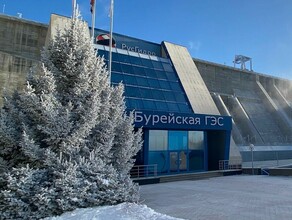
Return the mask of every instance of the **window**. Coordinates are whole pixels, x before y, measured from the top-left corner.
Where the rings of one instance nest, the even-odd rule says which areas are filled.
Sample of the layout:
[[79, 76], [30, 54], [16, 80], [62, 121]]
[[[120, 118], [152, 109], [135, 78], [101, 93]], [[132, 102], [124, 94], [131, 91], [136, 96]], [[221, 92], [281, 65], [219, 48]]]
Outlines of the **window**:
[[143, 109], [144, 107], [142, 101], [140, 99], [136, 99], [126, 98], [127, 103], [125, 104], [129, 104], [127, 106], [132, 109]]
[[34, 47], [36, 47], [38, 42], [37, 39], [37, 35], [33, 33], [30, 35], [28, 35], [27, 44], [27, 46]]
[[142, 76], [146, 76], [145, 69], [141, 67], [133, 66], [133, 71], [135, 75]]
[[[148, 164], [157, 164], [157, 171], [160, 173], [167, 173], [168, 169], [167, 160], [168, 162], [168, 153], [165, 151], [150, 151], [148, 155]], [[151, 171], [148, 172], [151, 173]]]
[[168, 131], [166, 130], [149, 130], [149, 151], [158, 151], [167, 150], [168, 142]]
[[164, 102], [165, 98], [163, 92], [164, 91], [158, 90], [152, 90], [152, 92], [154, 99], [159, 100], [163, 100]]
[[172, 92], [167, 91], [163, 91], [164, 96], [166, 101], [175, 101], [175, 98]]
[[186, 102], [186, 100], [183, 94], [181, 93], [174, 93], [175, 99], [177, 102]]
[[138, 86], [149, 87], [149, 85], [147, 79], [142, 77], [136, 77], [137, 83]]
[[161, 89], [171, 90], [171, 89], [170, 85], [168, 81], [159, 80], [159, 82]]
[[103, 50], [98, 50], [98, 54], [100, 57], [104, 57], [105, 60], [108, 60], [108, 52]]
[[162, 63], [163, 67], [164, 70], [168, 72], [173, 72], [173, 70], [172, 66], [168, 63]]
[[119, 55], [120, 62], [125, 63], [130, 63], [130, 60], [128, 55], [120, 54]]
[[141, 66], [142, 65], [141, 58], [133, 56], [130, 56], [130, 59], [132, 64]]
[[112, 71], [121, 72], [122, 72], [122, 71], [120, 63], [114, 62], [112, 62]]
[[120, 61], [119, 56], [119, 54], [117, 53], [112, 53], [112, 61]]
[[21, 44], [21, 33], [19, 32], [17, 33], [16, 34], [16, 44]]
[[140, 88], [141, 97], [143, 98], [152, 99], [153, 99], [152, 93], [150, 89], [142, 88]]
[[124, 81], [123, 75], [115, 72], [112, 72], [111, 77], [112, 82], [115, 83], [119, 83], [123, 81]]
[[169, 150], [187, 150], [188, 146], [188, 135], [187, 131], [170, 131], [168, 132], [169, 136]]
[[180, 86], [178, 82], [170, 82], [170, 84], [171, 90], [178, 91], [182, 91], [182, 88], [181, 90]]
[[154, 101], [146, 100], [142, 100], [144, 107], [146, 110], [156, 110], [156, 106]]
[[147, 78], [149, 86], [152, 88], [156, 89], [160, 89], [160, 85], [158, 80], [156, 79], [151, 79]]
[[168, 107], [166, 102], [158, 101], [156, 101], [157, 110], [162, 111], [168, 111]]
[[123, 64], [121, 64], [122, 71], [125, 73], [134, 74], [134, 73], [133, 69], [131, 65]]
[[122, 74], [124, 75], [124, 83], [128, 85], [137, 85], [137, 81], [135, 77], [131, 75]]
[[21, 63], [22, 59], [18, 57], [14, 57], [14, 62], [13, 67], [14, 65], [14, 71], [18, 73], [21, 71]]
[[163, 70], [163, 67], [161, 62], [156, 61], [152, 61], [152, 62], [154, 69]]
[[153, 68], [153, 66], [151, 60], [147, 59], [142, 59], [142, 62], [143, 66], [147, 67], [148, 68]]
[[185, 103], [186, 104], [181, 104], [179, 103], [178, 105], [180, 112], [187, 113], [192, 112], [192, 111], [189, 106]]
[[166, 73], [164, 71], [156, 70], [157, 76], [157, 78], [161, 79], [165, 79], [166, 81], [167, 78]]
[[147, 77], [153, 78], [157, 78], [157, 75], [155, 70], [153, 69], [145, 69], [145, 73]]
[[22, 40], [21, 44], [25, 46], [26, 44], [27, 35], [28, 34], [24, 33], [22, 35]]
[[130, 86], [126, 86], [125, 89], [125, 93], [126, 93], [128, 97], [140, 97], [140, 95], [139, 88]]
[[178, 81], [178, 79], [176, 75], [176, 73], [172, 72], [166, 72], [167, 79], [170, 81]]
[[169, 111], [175, 112], [179, 112], [179, 109], [177, 104], [175, 103], [168, 103], [170, 102], [167, 103]]
[[189, 140], [188, 138], [189, 145], [189, 149], [194, 150], [204, 150], [204, 132], [202, 131], [189, 131]]

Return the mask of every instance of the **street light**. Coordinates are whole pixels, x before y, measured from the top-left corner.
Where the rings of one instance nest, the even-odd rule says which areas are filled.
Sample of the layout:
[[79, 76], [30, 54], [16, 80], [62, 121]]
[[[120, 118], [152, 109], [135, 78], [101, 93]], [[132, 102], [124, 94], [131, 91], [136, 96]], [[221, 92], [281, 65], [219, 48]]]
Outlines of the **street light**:
[[251, 155], [252, 167], [252, 175], [254, 175], [254, 166], [253, 162], [254, 160], [253, 156], [254, 146], [253, 144], [250, 144], [249, 147], [251, 151]]

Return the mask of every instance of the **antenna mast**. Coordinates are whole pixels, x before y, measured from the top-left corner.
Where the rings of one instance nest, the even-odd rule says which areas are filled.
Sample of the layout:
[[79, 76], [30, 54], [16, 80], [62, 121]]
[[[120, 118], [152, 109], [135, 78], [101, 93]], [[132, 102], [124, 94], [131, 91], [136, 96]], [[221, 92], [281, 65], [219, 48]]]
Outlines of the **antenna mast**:
[[[240, 64], [240, 68], [243, 70], [246, 70], [253, 71], [252, 66], [252, 58], [246, 56], [240, 55], [235, 55], [234, 62], [233, 60], [234, 66], [235, 69], [236, 65], [236, 64]], [[247, 69], [245, 63], [248, 62], [250, 63], [250, 69]]]

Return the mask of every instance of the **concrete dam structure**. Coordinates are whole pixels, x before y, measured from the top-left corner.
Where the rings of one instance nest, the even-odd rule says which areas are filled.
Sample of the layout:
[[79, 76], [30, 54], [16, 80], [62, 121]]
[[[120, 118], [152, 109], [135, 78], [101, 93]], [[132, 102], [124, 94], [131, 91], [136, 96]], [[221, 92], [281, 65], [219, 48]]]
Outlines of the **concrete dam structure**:
[[[250, 146], [254, 146], [254, 151], [257, 152], [254, 159], [259, 161], [280, 159], [292, 159], [292, 81], [255, 72], [227, 66], [193, 58], [194, 66], [188, 65], [195, 71], [188, 71], [180, 75], [177, 80], [186, 95], [190, 108], [197, 108], [199, 109], [196, 113], [214, 114], [224, 116], [232, 116], [231, 144], [235, 144], [243, 161], [250, 161]], [[3, 95], [6, 90], [10, 94], [14, 89], [20, 90], [24, 89], [27, 74], [30, 68], [40, 61], [41, 50], [45, 44], [47, 34], [49, 31], [49, 25], [14, 17], [4, 15], [0, 15], [0, 106], [3, 105]], [[179, 56], [175, 57], [176, 50], [171, 51], [174, 46], [164, 42], [165, 51], [169, 53], [170, 59], [169, 63], [185, 68], [186, 65], [181, 63]], [[207, 104], [202, 101], [198, 91], [203, 91], [203, 96], [209, 97], [208, 102], [212, 108], [203, 107], [200, 109], [198, 103]], [[187, 72], [191, 74], [200, 74], [192, 78], [201, 80], [194, 81], [189, 87]], [[183, 72], [176, 68], [176, 72]], [[211, 113], [206, 110], [212, 110]]]

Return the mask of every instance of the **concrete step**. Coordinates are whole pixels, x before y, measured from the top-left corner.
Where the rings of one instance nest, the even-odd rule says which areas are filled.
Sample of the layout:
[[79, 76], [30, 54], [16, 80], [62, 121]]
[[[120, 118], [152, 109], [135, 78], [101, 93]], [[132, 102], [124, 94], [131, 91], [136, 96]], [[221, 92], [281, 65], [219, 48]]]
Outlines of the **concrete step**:
[[223, 176], [223, 173], [219, 171], [212, 171], [208, 172], [193, 173], [185, 174], [180, 174], [172, 175], [160, 176], [160, 183], [171, 182], [176, 181], [193, 180], [197, 180], [209, 178], [218, 177]]
[[191, 173], [177, 174], [160, 176], [151, 177], [133, 178], [133, 181], [139, 184], [140, 185], [150, 184], [161, 183], [172, 182], [177, 181], [196, 180], [206, 179], [210, 178], [217, 177], [232, 175], [237, 175], [242, 174], [242, 170], [240, 169], [237, 169], [233, 170], [224, 170], [218, 171], [220, 170], [214, 171], [201, 172], [195, 173]]

